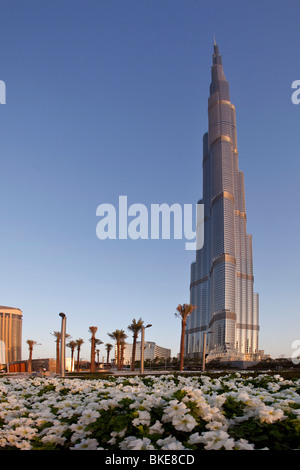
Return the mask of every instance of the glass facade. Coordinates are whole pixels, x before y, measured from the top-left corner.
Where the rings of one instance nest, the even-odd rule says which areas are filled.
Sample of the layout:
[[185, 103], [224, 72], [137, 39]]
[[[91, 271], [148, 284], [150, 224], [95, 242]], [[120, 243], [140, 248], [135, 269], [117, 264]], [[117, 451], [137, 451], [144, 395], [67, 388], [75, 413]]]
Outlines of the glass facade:
[[22, 311], [18, 309], [9, 307], [0, 307], [0, 331], [1, 353], [1, 360], [2, 364], [6, 364], [11, 362], [20, 361], [22, 360]]
[[258, 352], [259, 315], [258, 296], [253, 292], [252, 239], [251, 235], [247, 234], [245, 201], [244, 176], [238, 167], [238, 155], [235, 108], [230, 99], [229, 86], [224, 74], [221, 55], [215, 43], [211, 73], [210, 95], [208, 101], [208, 131], [203, 138], [203, 197], [200, 202], [204, 204], [204, 247], [196, 252], [196, 259], [191, 268], [190, 302], [197, 307], [188, 318], [186, 331], [185, 354], [191, 356], [196, 356], [203, 351], [203, 333], [208, 331], [206, 350], [211, 358], [230, 355], [243, 359]]

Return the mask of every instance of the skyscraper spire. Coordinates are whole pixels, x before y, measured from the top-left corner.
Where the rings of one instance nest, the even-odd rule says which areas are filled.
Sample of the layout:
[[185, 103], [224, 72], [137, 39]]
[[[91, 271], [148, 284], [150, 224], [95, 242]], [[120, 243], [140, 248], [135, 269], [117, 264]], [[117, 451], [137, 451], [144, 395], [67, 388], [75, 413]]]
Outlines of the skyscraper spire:
[[216, 64], [222, 64], [222, 59], [220, 55], [219, 54], [219, 48], [216, 42], [215, 35], [214, 36], [214, 46], [213, 63]]
[[219, 99], [230, 100], [229, 93], [229, 85], [226, 79], [223, 68], [222, 61], [222, 57], [219, 53], [219, 48], [217, 44], [214, 44], [214, 52], [212, 57], [213, 59], [213, 64], [211, 68], [211, 77], [210, 94], [211, 96], [218, 91], [220, 94]]

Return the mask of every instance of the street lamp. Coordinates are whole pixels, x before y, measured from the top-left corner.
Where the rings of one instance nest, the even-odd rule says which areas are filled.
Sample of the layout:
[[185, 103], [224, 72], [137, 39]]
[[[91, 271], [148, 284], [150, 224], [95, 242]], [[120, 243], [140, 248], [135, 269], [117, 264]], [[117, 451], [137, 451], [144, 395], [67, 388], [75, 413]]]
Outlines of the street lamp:
[[208, 332], [204, 332], [203, 337], [203, 348], [202, 365], [202, 371], [205, 371], [205, 362], [206, 346], [206, 336], [207, 334], [211, 334], [213, 332], [209, 331]]
[[61, 316], [62, 320], [61, 325], [61, 345], [60, 364], [60, 375], [61, 377], [65, 377], [65, 351], [66, 331], [66, 316], [64, 313], [60, 313], [59, 316]]
[[141, 331], [141, 340], [140, 357], [140, 373], [143, 374], [144, 372], [144, 351], [145, 333], [145, 329], [150, 327], [153, 325], [149, 324], [145, 326], [142, 326]]

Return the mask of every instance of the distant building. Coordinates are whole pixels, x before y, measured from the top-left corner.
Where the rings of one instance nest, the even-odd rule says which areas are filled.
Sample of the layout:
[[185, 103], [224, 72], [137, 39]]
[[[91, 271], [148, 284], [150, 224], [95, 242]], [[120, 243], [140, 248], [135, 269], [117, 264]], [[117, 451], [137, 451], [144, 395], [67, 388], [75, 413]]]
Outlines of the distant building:
[[[39, 358], [37, 359], [32, 359], [31, 368], [31, 372], [45, 372], [56, 373], [56, 358]], [[29, 360], [16, 361], [8, 364], [8, 372], [12, 373], [15, 372], [28, 372], [28, 366]], [[65, 364], [67, 373], [68, 372], [74, 371], [74, 360], [72, 365], [71, 362], [71, 358], [66, 358]], [[84, 363], [84, 369], [87, 369], [86, 365]], [[82, 366], [82, 360], [79, 365]]]
[[[144, 351], [144, 360], [148, 359], [153, 360], [157, 357], [163, 359], [167, 359], [171, 358], [171, 350], [157, 345], [155, 342], [145, 341], [144, 346], [145, 346]], [[133, 344], [125, 343], [124, 356], [124, 365], [131, 365], [132, 352]], [[140, 359], [140, 352], [141, 342], [137, 342], [135, 358], [138, 362]], [[117, 358], [117, 348], [115, 348], [115, 358]]]
[[[56, 359], [54, 358], [39, 358], [37, 359], [33, 359], [32, 362], [32, 371], [38, 371], [42, 372], [44, 370], [51, 372], [56, 372]], [[65, 358], [65, 365], [66, 371], [70, 372], [74, 370], [74, 363], [72, 367], [71, 364], [71, 359], [69, 358]]]
[[21, 361], [22, 357], [22, 311], [19, 309], [10, 307], [0, 306], [0, 363], [5, 364], [16, 361]]

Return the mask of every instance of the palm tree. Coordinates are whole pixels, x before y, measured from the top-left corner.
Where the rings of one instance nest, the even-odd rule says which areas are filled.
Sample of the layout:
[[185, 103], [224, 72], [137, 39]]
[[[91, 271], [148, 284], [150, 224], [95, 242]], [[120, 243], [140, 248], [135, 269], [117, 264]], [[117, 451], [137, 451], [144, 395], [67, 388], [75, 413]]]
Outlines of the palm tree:
[[[60, 374], [60, 348], [61, 332], [59, 331], [55, 331], [52, 333], [51, 334], [57, 339], [55, 340], [56, 344], [56, 373], [59, 374]], [[67, 334], [66, 333], [66, 338], [67, 338], [71, 335]]]
[[90, 372], [95, 372], [95, 342], [96, 338], [95, 335], [97, 331], [98, 328], [95, 326], [91, 326], [90, 328], [89, 326], [89, 331], [91, 334], [92, 335], [90, 339], [91, 343], [91, 355], [90, 368]]
[[181, 332], [180, 353], [180, 364], [179, 368], [181, 372], [183, 370], [184, 356], [184, 350], [185, 334], [186, 322], [188, 317], [196, 307], [190, 304], [182, 304], [184, 305], [179, 304], [174, 315], [181, 319]]
[[75, 341], [76, 342], [77, 352], [77, 371], [79, 371], [80, 357], [80, 351], [81, 347], [84, 342], [84, 340], [80, 338]]
[[75, 370], [74, 369], [74, 353], [76, 346], [76, 341], [73, 341], [73, 340], [68, 343], [65, 345], [71, 349], [71, 371]]
[[[96, 352], [96, 346], [103, 344], [103, 342], [99, 339], [95, 338], [93, 339], [94, 345], [94, 366], [93, 373], [95, 370], [95, 360]], [[98, 354], [98, 364], [99, 362], [99, 352]], [[91, 336], [90, 341], [92, 344], [92, 338]], [[91, 347], [91, 356], [92, 354], [92, 345]], [[100, 350], [97, 350], [98, 351], [100, 352]], [[91, 369], [90, 371], [92, 371]]]
[[124, 330], [120, 330], [118, 329], [111, 333], [108, 333], [109, 336], [116, 341], [117, 345], [117, 366], [118, 370], [121, 370], [121, 342], [125, 340], [123, 340], [123, 335], [125, 335], [125, 334]]
[[60, 346], [61, 332], [59, 331], [55, 331], [52, 333], [51, 334], [57, 339], [55, 340], [56, 344], [56, 373], [59, 374], [60, 372]]
[[100, 349], [96, 349], [97, 359], [98, 367], [99, 369], [99, 361], [100, 363], [99, 357], [100, 353]]
[[119, 331], [118, 329], [111, 333], [108, 333], [108, 337], [109, 336], [116, 341], [117, 349], [117, 367], [119, 370], [120, 356], [120, 329]]
[[127, 337], [127, 336], [124, 331], [125, 330], [121, 330], [120, 347], [121, 351], [120, 364], [120, 370], [124, 369], [123, 368], [124, 362], [124, 352], [126, 344], [125, 341]]
[[113, 345], [109, 343], [106, 343], [106, 348], [105, 348], [107, 352], [107, 368], [109, 368], [109, 358], [110, 352], [113, 347]]
[[137, 321], [134, 319], [133, 318], [132, 323], [128, 326], [128, 328], [132, 333], [133, 331], [133, 343], [132, 352], [131, 367], [131, 371], [134, 371], [135, 369], [135, 364], [136, 348], [137, 338], [140, 331], [144, 323], [142, 319], [141, 318]]
[[26, 343], [28, 344], [29, 348], [29, 353], [28, 368], [28, 372], [32, 372], [32, 360], [33, 348], [34, 346], [40, 344], [33, 340], [27, 340]]

